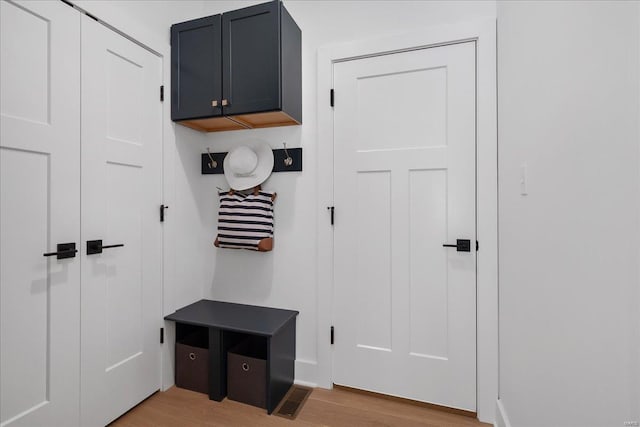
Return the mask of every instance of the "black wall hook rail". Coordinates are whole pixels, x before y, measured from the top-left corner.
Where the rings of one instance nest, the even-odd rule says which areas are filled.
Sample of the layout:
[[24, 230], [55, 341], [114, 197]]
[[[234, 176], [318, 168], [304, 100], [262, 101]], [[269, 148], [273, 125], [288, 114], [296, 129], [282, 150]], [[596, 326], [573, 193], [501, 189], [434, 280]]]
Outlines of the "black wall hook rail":
[[[274, 161], [274, 166], [272, 172], [302, 172], [302, 148], [287, 148], [286, 151], [293, 160], [291, 166], [286, 166], [285, 161], [287, 154], [285, 153], [285, 149], [273, 149]], [[203, 153], [201, 156], [201, 174], [223, 174], [224, 172], [223, 165], [227, 152], [219, 152], [217, 153], [210, 153], [211, 156], [216, 163], [216, 167], [211, 167], [211, 160], [208, 153]]]

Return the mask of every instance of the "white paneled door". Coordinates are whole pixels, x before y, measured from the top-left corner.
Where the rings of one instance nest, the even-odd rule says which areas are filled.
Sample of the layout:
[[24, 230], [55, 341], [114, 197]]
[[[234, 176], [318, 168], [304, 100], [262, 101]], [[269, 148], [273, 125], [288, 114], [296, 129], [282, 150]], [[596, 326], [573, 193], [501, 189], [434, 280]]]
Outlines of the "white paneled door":
[[102, 240], [103, 253], [82, 255], [81, 358], [81, 425], [86, 426], [105, 425], [160, 388], [160, 354], [159, 329], [161, 325], [162, 265], [161, 230], [158, 215], [162, 185], [162, 121], [159, 88], [161, 84], [161, 59], [154, 54], [83, 15], [82, 26], [82, 189], [82, 219], [83, 253], [87, 241]]
[[70, 426], [78, 424], [79, 403], [80, 315], [80, 263], [78, 257], [60, 259], [42, 254], [55, 252], [59, 243], [80, 243], [80, 122], [80, 54], [79, 49], [80, 15], [62, 2], [34, 1], [17, 3], [0, 0], [0, 426]]
[[[336, 328], [334, 358], [334, 383], [471, 411], [476, 409], [476, 287], [475, 138], [476, 134], [475, 61], [475, 42], [469, 42], [348, 61], [334, 64], [335, 105], [334, 110], [335, 223], [334, 250], [334, 324]], [[469, 239], [470, 251], [464, 252], [442, 244], [455, 244], [457, 239]]]

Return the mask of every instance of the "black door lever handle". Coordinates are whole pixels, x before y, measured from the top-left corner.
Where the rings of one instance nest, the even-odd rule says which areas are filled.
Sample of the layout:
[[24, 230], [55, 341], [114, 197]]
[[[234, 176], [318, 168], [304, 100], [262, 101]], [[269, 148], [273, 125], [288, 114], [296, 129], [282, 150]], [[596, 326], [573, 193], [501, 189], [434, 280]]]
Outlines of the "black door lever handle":
[[63, 243], [61, 244], [57, 244], [57, 251], [55, 252], [44, 253], [43, 256], [47, 257], [54, 256], [58, 259], [73, 258], [78, 251], [75, 247], [75, 243]]
[[123, 244], [105, 245], [104, 247], [102, 244], [102, 240], [90, 240], [92, 241], [87, 241], [87, 246], [86, 251], [87, 249], [87, 255], [98, 254], [102, 253], [103, 249], [122, 247], [125, 245]]
[[456, 248], [458, 252], [470, 252], [471, 250], [470, 240], [466, 239], [457, 239], [455, 244], [443, 244], [443, 247], [452, 247]]
[[112, 245], [102, 246], [102, 249], [114, 248], [118, 247], [122, 247], [125, 245], [123, 244], [116, 244]]

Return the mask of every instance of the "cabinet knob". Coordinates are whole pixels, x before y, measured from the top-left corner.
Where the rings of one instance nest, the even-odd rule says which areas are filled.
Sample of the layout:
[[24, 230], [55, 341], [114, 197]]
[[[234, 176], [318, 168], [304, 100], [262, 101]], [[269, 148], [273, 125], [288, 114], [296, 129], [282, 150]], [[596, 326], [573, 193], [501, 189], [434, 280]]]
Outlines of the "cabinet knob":
[[212, 100], [211, 102], [211, 106], [214, 107], [218, 107], [218, 101], [216, 100]]
[[223, 99], [222, 102], [222, 106], [226, 106], [230, 105], [230, 104], [227, 99]]

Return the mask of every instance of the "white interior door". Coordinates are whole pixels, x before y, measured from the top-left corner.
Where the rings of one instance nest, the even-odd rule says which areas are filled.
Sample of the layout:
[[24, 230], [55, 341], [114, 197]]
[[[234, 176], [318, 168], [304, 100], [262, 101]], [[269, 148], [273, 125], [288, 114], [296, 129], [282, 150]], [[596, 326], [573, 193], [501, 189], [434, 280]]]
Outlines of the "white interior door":
[[[336, 208], [334, 245], [334, 297], [336, 337], [334, 352], [334, 383], [475, 412], [476, 392], [476, 371], [475, 129], [475, 43], [470, 42], [343, 62], [334, 65], [335, 106], [334, 111], [334, 200]], [[442, 247], [443, 243], [456, 243], [456, 239], [470, 239], [471, 252]]]
[[[160, 354], [159, 329], [162, 324], [162, 263], [161, 232], [158, 209], [161, 202], [162, 122], [159, 88], [161, 84], [161, 59], [154, 54], [83, 15], [82, 24], [82, 213], [82, 291], [81, 422], [83, 426], [105, 425], [160, 388]], [[88, 240], [101, 240], [104, 246], [123, 244], [121, 247], [105, 248], [101, 254], [86, 255], [86, 245]]]
[[80, 188], [79, 183], [80, 130], [78, 117], [80, 113], [79, 52], [80, 15], [61, 2], [41, 1], [15, 2], [0, 1], [0, 426], [72, 426], [78, 424], [79, 402], [79, 364], [80, 262], [78, 257], [59, 260], [55, 257], [43, 257], [44, 253], [55, 252], [57, 243], [79, 243]]

